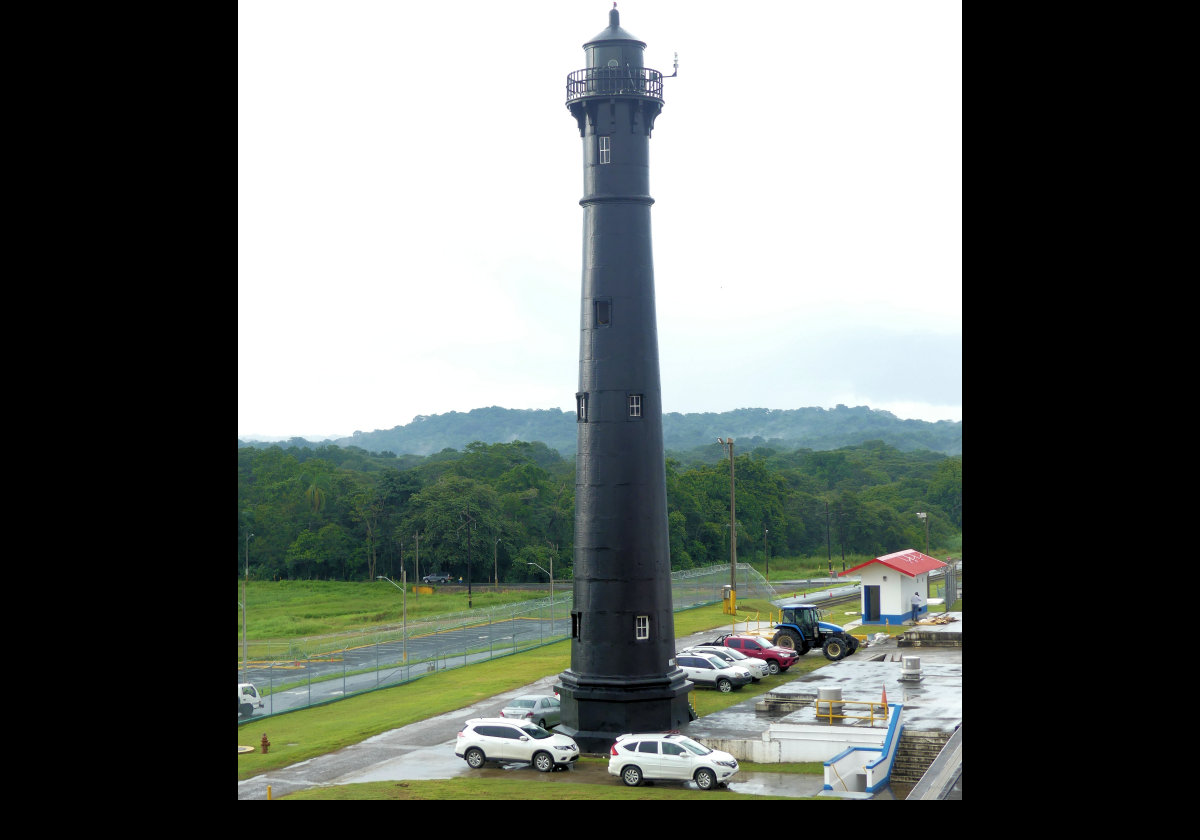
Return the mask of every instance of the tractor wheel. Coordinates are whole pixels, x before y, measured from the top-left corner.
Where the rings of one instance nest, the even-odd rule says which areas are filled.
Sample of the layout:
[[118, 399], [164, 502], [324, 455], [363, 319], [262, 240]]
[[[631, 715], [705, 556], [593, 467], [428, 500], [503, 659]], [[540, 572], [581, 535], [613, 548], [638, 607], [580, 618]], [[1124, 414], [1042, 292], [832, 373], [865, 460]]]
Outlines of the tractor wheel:
[[798, 646], [795, 637], [789, 631], [780, 631], [774, 636], [773, 643], [777, 646], [791, 650], [795, 650]]
[[852, 655], [856, 652], [860, 645], [859, 641], [852, 636], [847, 636], [847, 643], [848, 649], [846, 655]]
[[826, 658], [831, 661], [838, 661], [844, 658], [846, 654], [846, 646], [844, 641], [838, 637], [833, 637], [826, 641], [823, 648], [823, 652]]

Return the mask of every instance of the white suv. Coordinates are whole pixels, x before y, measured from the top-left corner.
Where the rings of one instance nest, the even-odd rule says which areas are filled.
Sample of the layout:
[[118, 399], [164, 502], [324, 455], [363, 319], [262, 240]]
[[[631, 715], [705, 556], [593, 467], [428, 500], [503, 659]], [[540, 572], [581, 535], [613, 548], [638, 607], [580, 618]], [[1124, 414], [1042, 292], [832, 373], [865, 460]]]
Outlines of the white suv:
[[458, 733], [454, 753], [465, 760], [471, 768], [480, 769], [487, 761], [532, 763], [537, 770], [547, 772], [559, 766], [566, 766], [578, 760], [580, 752], [576, 742], [568, 736], [550, 732], [531, 722], [521, 722], [503, 718], [479, 718], [466, 721], [462, 730]]
[[692, 682], [699, 686], [710, 686], [722, 692], [740, 689], [753, 680], [749, 670], [732, 664], [713, 655], [698, 652], [692, 653], [683, 652], [677, 655], [676, 664]]
[[739, 650], [722, 646], [695, 646], [679, 653], [700, 653], [708, 655], [714, 655], [736, 666], [745, 668], [749, 671], [754, 682], [759, 681], [770, 674], [769, 666], [766, 661], [747, 656]]
[[653, 734], [624, 734], [619, 736], [611, 748], [608, 769], [609, 774], [620, 777], [627, 786], [637, 786], [644, 780], [692, 780], [702, 790], [709, 790], [726, 783], [738, 770], [738, 761], [728, 753], [711, 749], [681, 734], [672, 732]]

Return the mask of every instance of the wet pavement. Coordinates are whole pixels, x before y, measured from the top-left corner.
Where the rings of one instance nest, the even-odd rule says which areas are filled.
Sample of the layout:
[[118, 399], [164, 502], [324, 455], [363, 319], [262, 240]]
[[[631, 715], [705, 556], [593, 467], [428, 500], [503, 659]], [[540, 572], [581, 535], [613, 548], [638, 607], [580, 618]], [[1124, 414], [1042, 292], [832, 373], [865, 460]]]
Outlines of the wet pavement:
[[[617, 783], [603, 762], [587, 762], [556, 773], [540, 773], [527, 764], [487, 765], [483, 770], [471, 770], [453, 751], [454, 742], [463, 722], [472, 717], [495, 717], [510, 699], [526, 693], [552, 693], [557, 673], [525, 686], [451, 712], [381, 734], [342, 750], [238, 782], [238, 800], [266, 800], [269, 786], [272, 799], [307, 788], [368, 782], [450, 778], [516, 772], [525, 774], [531, 784], [574, 782]], [[830, 664], [774, 688], [772, 694], [816, 697], [818, 686], [842, 685], [844, 699], [876, 699], [885, 688], [889, 703], [905, 702], [905, 725], [949, 729], [961, 723], [961, 646], [950, 648], [934, 647], [902, 648], [895, 640], [862, 648], [851, 658]], [[687, 734], [702, 741], [707, 735], [725, 737], [736, 731], [748, 738], [758, 738], [774, 722], [806, 714], [800, 709], [783, 717], [754, 710], [765, 694], [688, 724]], [[819, 796], [825, 784], [821, 775], [742, 771], [727, 787], [737, 793], [791, 797]], [[920, 681], [898, 681], [905, 656], [920, 656], [923, 674]], [[680, 639], [678, 649], [712, 639], [719, 632], [711, 630]], [[897, 786], [873, 795], [877, 799], [904, 799], [910, 788]], [[961, 632], [961, 612], [957, 627]]]

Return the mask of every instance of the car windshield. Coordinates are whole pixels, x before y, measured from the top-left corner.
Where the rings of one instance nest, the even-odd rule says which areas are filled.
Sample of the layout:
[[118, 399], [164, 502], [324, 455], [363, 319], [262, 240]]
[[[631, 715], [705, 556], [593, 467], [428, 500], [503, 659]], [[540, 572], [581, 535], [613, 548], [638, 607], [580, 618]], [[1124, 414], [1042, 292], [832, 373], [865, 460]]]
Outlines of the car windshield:
[[724, 651], [726, 655], [734, 659], [745, 659], [749, 658], [743, 652], [731, 648]]
[[698, 755], [706, 755], [712, 752], [712, 750], [697, 742], [685, 737], [676, 740], [675, 742], [692, 752]]
[[552, 737], [552, 733], [534, 724], [530, 723], [521, 727], [522, 731], [529, 735], [531, 737], [539, 740]]
[[533, 708], [536, 702], [533, 698], [518, 698], [508, 705], [511, 708]]
[[714, 665], [717, 669], [724, 669], [729, 667], [729, 663], [723, 660], [719, 657], [715, 655], [707, 655], [702, 657]]

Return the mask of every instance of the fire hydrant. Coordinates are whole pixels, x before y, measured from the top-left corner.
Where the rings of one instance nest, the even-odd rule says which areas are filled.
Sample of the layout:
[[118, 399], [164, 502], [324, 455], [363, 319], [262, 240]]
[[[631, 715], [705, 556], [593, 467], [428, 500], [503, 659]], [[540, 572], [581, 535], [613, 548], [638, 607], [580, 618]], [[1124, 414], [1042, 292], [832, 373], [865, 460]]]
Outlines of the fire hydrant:
[[263, 754], [269, 753], [268, 752], [270, 745], [268, 738], [266, 733], [263, 733], [261, 741], [261, 749]]

